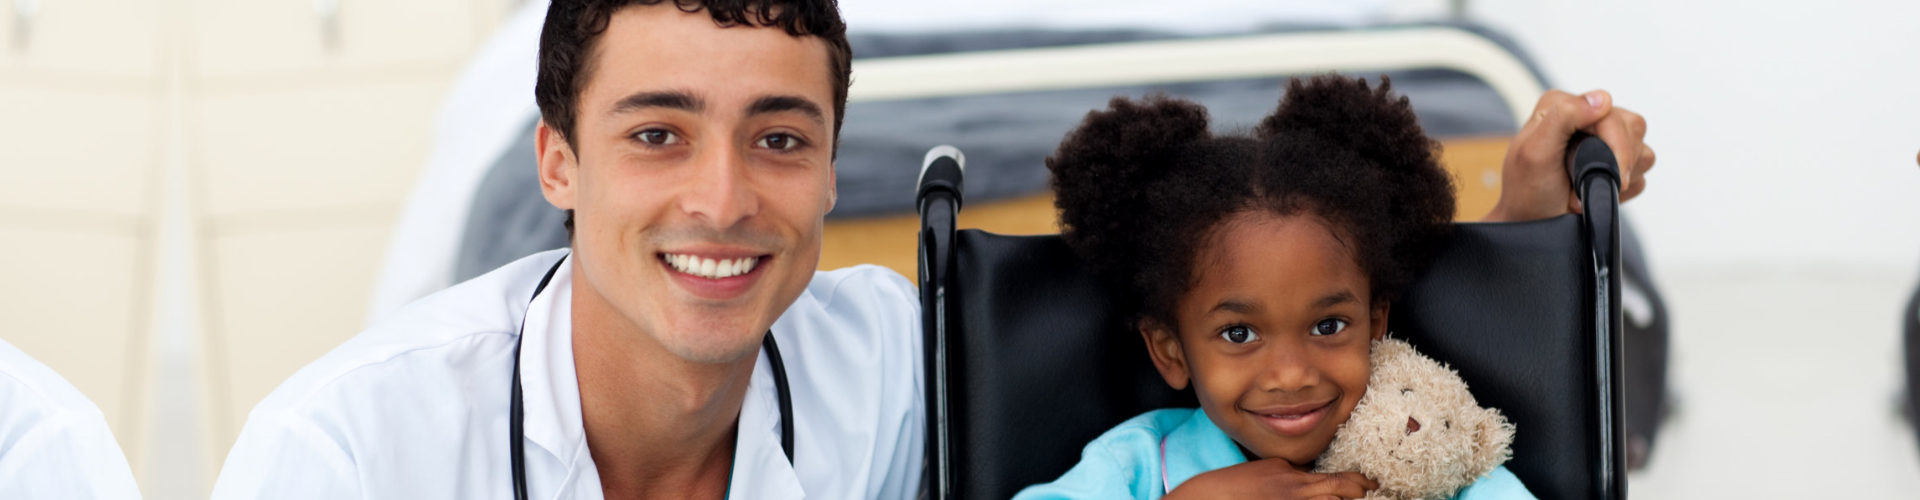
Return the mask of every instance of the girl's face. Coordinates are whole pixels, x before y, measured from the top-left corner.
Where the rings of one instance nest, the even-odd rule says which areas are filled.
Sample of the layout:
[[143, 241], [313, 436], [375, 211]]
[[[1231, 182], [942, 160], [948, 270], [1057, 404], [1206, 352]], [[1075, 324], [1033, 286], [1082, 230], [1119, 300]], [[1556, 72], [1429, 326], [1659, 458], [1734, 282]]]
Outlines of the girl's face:
[[1150, 323], [1141, 328], [1152, 358], [1168, 383], [1179, 389], [1193, 382], [1200, 404], [1218, 427], [1261, 458], [1283, 458], [1301, 469], [1309, 466], [1327, 447], [1365, 391], [1370, 374], [1370, 343], [1386, 334], [1387, 305], [1371, 303], [1369, 282], [1347, 245], [1331, 231], [1326, 220], [1310, 215], [1279, 216], [1266, 211], [1250, 211], [1228, 218], [1196, 257], [1193, 288], [1176, 303], [1174, 329]]

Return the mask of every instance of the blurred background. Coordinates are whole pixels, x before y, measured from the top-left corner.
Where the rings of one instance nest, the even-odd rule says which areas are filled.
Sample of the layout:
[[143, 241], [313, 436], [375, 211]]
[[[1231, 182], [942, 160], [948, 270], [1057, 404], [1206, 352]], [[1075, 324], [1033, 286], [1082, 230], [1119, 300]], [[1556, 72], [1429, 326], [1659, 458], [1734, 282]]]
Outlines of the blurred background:
[[[1540, 88], [1611, 90], [1618, 104], [1646, 115], [1659, 160], [1645, 193], [1626, 207], [1670, 316], [1669, 411], [1645, 468], [1630, 476], [1635, 498], [1851, 496], [1861, 498], [1920, 498], [1920, 457], [1903, 413], [1902, 314], [1920, 273], [1920, 86], [1920, 3], [1888, 1], [1252, 0], [843, 0], [859, 60], [841, 171], [843, 206], [831, 217], [823, 268], [873, 261], [913, 275], [909, 186], [927, 145], [958, 144], [996, 176], [971, 175], [965, 224], [1009, 232], [1051, 232], [1052, 216], [1039, 159], [1080, 116], [1112, 95], [1167, 90], [1209, 103], [1222, 127], [1247, 126], [1275, 103], [1280, 75], [1329, 69], [1392, 75], [1439, 138], [1462, 188], [1462, 219], [1476, 219], [1497, 195], [1499, 154]], [[0, 0], [0, 195], [0, 336], [65, 375], [104, 411], [149, 499], [203, 499], [249, 409], [288, 376], [396, 306], [507, 257], [467, 253], [492, 185], [524, 185], [493, 172], [520, 172], [529, 120], [536, 0]], [[1040, 78], [1007, 87], [933, 89], [948, 52], [988, 51], [987, 68], [1050, 63], [1112, 84], [1065, 84]], [[1158, 78], [1100, 65], [1101, 57], [1136, 57], [1159, 44], [1243, 39], [1289, 57], [1241, 60], [1223, 54]]]

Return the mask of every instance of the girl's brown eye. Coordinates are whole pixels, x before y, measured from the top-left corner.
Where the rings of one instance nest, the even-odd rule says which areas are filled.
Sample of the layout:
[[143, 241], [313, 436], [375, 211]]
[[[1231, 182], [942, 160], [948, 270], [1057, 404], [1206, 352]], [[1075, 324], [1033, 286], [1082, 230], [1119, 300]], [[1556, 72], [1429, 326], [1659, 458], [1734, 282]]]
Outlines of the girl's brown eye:
[[1318, 336], [1324, 336], [1336, 334], [1343, 330], [1348, 324], [1346, 321], [1337, 319], [1324, 319], [1315, 324], [1311, 334]]
[[1248, 343], [1259, 338], [1259, 336], [1246, 326], [1234, 326], [1224, 329], [1221, 333], [1222, 338], [1234, 344], [1243, 344]]

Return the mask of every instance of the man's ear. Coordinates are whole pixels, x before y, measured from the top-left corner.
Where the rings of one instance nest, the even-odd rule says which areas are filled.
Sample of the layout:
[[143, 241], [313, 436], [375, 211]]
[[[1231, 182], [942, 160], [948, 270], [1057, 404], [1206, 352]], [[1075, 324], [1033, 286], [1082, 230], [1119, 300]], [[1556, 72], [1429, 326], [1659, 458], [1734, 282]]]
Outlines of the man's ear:
[[825, 213], [831, 213], [833, 209], [837, 206], [837, 164], [830, 163], [828, 182], [828, 194], [829, 196]]
[[1150, 357], [1165, 381], [1176, 390], [1184, 389], [1190, 381], [1190, 372], [1184, 356], [1183, 348], [1176, 332], [1155, 320], [1144, 319], [1139, 322], [1139, 329]]
[[539, 123], [536, 129], [535, 146], [538, 163], [538, 172], [543, 194], [550, 204], [562, 210], [574, 209], [574, 189], [578, 163], [571, 145], [559, 131], [549, 126], [543, 119]]
[[1383, 339], [1389, 331], [1388, 324], [1391, 303], [1383, 301], [1373, 308], [1370, 314], [1370, 324], [1372, 331], [1369, 333], [1371, 341], [1377, 342]]

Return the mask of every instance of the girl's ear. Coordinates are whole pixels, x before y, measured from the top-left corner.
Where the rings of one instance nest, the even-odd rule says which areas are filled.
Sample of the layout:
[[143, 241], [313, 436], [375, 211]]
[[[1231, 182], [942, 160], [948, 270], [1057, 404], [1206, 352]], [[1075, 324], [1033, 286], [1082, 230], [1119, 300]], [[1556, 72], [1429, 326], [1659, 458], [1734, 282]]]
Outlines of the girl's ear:
[[1150, 357], [1165, 381], [1176, 390], [1184, 389], [1189, 383], [1190, 374], [1179, 339], [1176, 332], [1157, 321], [1149, 319], [1144, 319], [1139, 322], [1139, 329]]
[[1391, 304], [1383, 301], [1373, 308], [1370, 314], [1370, 322], [1371, 330], [1369, 333], [1371, 341], [1377, 342], [1383, 339], [1389, 331], [1388, 326], [1389, 313]]

